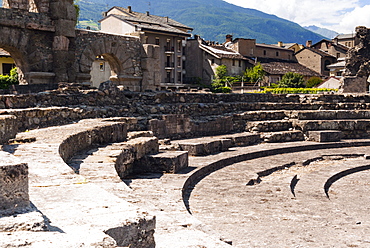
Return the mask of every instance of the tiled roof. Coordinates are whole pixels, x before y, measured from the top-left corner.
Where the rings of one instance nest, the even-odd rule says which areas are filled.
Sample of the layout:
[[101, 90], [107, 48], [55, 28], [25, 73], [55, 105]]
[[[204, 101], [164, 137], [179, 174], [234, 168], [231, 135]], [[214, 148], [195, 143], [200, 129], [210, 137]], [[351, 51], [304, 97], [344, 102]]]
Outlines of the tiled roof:
[[143, 29], [162, 31], [166, 32], [184, 34], [190, 36], [186, 31], [192, 31], [193, 29], [170, 18], [149, 14], [151, 13], [143, 13], [131, 11], [131, 13], [128, 9], [121, 7], [114, 7], [110, 9], [116, 8], [121, 11], [123, 15], [113, 15], [116, 17], [131, 24]]
[[314, 47], [318, 44], [324, 42], [330, 43], [331, 45], [343, 50], [344, 52], [345, 50], [345, 52], [349, 50], [350, 49], [346, 46], [342, 45], [342, 44], [331, 41], [331, 40], [324, 39], [318, 42], [311, 46]]
[[290, 49], [282, 47], [280, 47], [276, 45], [271, 45], [258, 43], [257, 42], [256, 47], [262, 47], [275, 49], [286, 50], [292, 51]]
[[269, 62], [265, 60], [265, 61], [260, 62], [264, 70], [265, 71], [269, 74], [274, 75], [283, 75], [289, 72], [299, 73], [300, 74], [306, 76], [320, 76], [320, 74], [296, 62], [276, 61], [271, 61]]
[[144, 21], [134, 17], [135, 18], [121, 15], [111, 15], [123, 21], [129, 22], [132, 25], [134, 25], [144, 31], [147, 30], [151, 30], [165, 32], [180, 34], [188, 36], [190, 36], [190, 34], [172, 26], [164, 23], [150, 22]]
[[326, 67], [330, 68], [344, 68], [346, 63], [346, 62], [342, 60], [343, 61], [336, 62], [338, 63], [331, 64]]
[[311, 51], [317, 54], [318, 54], [323, 57], [331, 57], [336, 58], [336, 57], [322, 50], [313, 48], [311, 47], [306, 47], [300, 50], [295, 54], [297, 54], [306, 49]]
[[10, 57], [10, 54], [6, 51], [4, 49], [0, 48], [0, 56], [3, 56]]
[[234, 59], [247, 60], [249, 59], [243, 56], [239, 53], [227, 48], [222, 45], [217, 45], [209, 46], [201, 44], [200, 43], [200, 48], [204, 50], [209, 53], [216, 55], [219, 58], [227, 58]]
[[337, 35], [334, 39], [351, 39], [355, 37], [355, 33], [351, 33], [353, 34], [341, 34]]

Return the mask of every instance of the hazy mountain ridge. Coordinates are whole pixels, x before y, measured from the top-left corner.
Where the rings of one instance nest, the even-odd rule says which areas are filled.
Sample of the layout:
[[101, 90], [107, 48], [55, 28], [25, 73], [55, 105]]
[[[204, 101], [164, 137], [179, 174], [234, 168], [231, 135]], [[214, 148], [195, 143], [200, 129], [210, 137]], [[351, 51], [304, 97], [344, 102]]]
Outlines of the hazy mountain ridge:
[[310, 25], [312, 26], [307, 26], [303, 27], [311, 31], [321, 35], [329, 39], [332, 39], [338, 35], [340, 34], [335, 31], [324, 28], [321, 28], [314, 25]]
[[91, 20], [96, 22], [102, 18], [102, 13], [114, 6], [119, 6], [123, 7], [132, 6], [133, 11], [143, 12], [148, 11], [153, 14], [163, 16], [168, 16], [182, 23], [194, 28], [193, 34], [197, 34], [207, 40], [224, 41], [226, 34], [232, 34], [236, 37], [256, 39], [258, 43], [262, 43], [273, 44], [279, 41], [288, 42], [295, 42], [305, 44], [306, 40], [312, 40], [315, 42], [321, 40], [322, 36], [306, 29], [297, 24], [280, 18], [274, 15], [267, 14], [257, 10], [239, 7], [220, 0], [189, 0], [185, 1], [179, 0], [164, 0], [153, 2], [145, 0], [128, 0], [124, 1], [114, 0], [80, 0], [78, 3], [81, 9], [79, 21], [87, 21]]

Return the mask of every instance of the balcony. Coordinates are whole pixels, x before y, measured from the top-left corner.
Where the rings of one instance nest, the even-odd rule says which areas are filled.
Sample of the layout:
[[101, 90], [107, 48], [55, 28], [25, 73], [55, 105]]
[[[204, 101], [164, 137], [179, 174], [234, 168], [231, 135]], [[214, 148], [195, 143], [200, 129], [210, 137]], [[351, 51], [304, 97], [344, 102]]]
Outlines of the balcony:
[[165, 62], [165, 69], [168, 70], [173, 70], [175, 68], [174, 63], [175, 62]]
[[172, 46], [167, 46], [163, 47], [165, 48], [165, 53], [169, 53], [173, 54], [174, 52], [174, 47]]

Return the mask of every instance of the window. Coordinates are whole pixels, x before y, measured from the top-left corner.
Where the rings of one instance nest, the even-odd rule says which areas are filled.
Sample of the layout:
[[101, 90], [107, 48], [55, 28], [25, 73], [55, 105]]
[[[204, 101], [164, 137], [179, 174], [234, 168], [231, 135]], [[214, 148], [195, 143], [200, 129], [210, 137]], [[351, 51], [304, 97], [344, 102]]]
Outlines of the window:
[[155, 40], [155, 45], [159, 45], [160, 44], [159, 37], [156, 37]]
[[181, 52], [182, 48], [182, 40], [178, 40], [177, 43], [177, 51], [180, 52]]
[[177, 78], [177, 82], [180, 83], [182, 82], [182, 72], [178, 72], [177, 75], [178, 73]]
[[241, 67], [241, 60], [239, 60], [239, 67]]
[[178, 56], [177, 62], [177, 66], [180, 67], [181, 67], [181, 63], [182, 57], [180, 56]]
[[337, 53], [336, 56], [336, 58], [340, 58], [340, 53]]
[[232, 60], [232, 66], [235, 66], [235, 60]]
[[216, 62], [215, 61], [213, 58], [211, 61], [212, 65]]
[[279, 51], [276, 52], [276, 57], [280, 56], [279, 55]]
[[3, 75], [10, 75], [10, 73], [11, 69], [15, 67], [15, 64], [7, 63], [3, 63], [2, 65], [2, 69]]
[[167, 39], [166, 44], [166, 51], [172, 51], [171, 46], [171, 40], [169, 39]]
[[263, 50], [263, 54], [265, 57], [267, 53], [266, 50]]
[[99, 68], [101, 72], [105, 71], [105, 66], [104, 62], [100, 62], [99, 64]]

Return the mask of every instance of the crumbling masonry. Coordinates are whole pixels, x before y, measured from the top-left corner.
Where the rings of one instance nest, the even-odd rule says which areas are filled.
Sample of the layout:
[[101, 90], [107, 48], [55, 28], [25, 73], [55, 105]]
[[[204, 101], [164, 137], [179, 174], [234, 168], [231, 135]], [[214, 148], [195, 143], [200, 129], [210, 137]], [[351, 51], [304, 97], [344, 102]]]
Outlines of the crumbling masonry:
[[355, 47], [350, 49], [348, 52], [346, 60], [346, 65], [342, 81], [342, 92], [346, 93], [363, 92], [369, 92], [369, 84], [368, 79], [370, 75], [370, 29], [362, 26], [356, 27]]
[[[72, 0], [3, 0], [3, 6], [0, 10], [0, 33], [5, 34], [0, 37], [0, 47], [8, 51], [14, 60], [19, 70], [21, 82], [25, 84], [50, 84], [64, 82], [89, 82], [92, 63], [97, 56], [103, 56], [109, 63], [112, 70], [111, 80], [123, 85], [131, 86], [130, 89], [139, 90], [151, 89], [151, 85], [155, 85], [150, 76], [156, 69], [152, 63], [145, 63], [156, 58], [155, 52], [156, 46], [148, 45], [143, 46], [137, 38], [127, 36], [111, 35], [99, 32], [75, 29], [76, 21], [76, 11]], [[146, 51], [150, 51], [149, 56]]]

